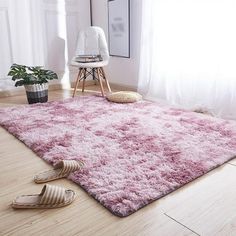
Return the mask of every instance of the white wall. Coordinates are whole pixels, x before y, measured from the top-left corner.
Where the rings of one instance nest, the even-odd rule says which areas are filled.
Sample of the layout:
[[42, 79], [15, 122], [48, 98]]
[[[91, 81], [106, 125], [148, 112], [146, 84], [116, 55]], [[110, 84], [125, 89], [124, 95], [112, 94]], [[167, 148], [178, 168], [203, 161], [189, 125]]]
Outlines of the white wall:
[[76, 76], [77, 70], [67, 66], [74, 54], [77, 39], [78, 31], [90, 25], [90, 7], [89, 0], [4, 0], [0, 0], [0, 51], [0, 91], [14, 89], [13, 82], [7, 76], [10, 65], [14, 63], [30, 65], [41, 65], [58, 73], [61, 80], [55, 83], [69, 84], [69, 79], [73, 80]]
[[[136, 88], [138, 84], [139, 58], [140, 52], [140, 39], [141, 21], [140, 17], [141, 13], [141, 6], [142, 0], [130, 0], [131, 7], [130, 18], [130, 23], [131, 37], [130, 41], [131, 51], [130, 58], [111, 57], [109, 65], [105, 68], [109, 81], [115, 84], [125, 85], [131, 87]], [[108, 40], [108, 21], [107, 0], [92, 0], [93, 25], [99, 26], [103, 28], [106, 34]]]
[[[0, 0], [0, 22], [3, 30], [0, 34], [0, 90], [7, 90], [13, 88], [13, 84], [6, 75], [11, 64], [15, 63], [44, 65], [50, 69], [54, 69], [62, 79], [62, 82], [70, 77], [72, 81], [75, 77], [76, 71], [72, 68], [65, 67], [65, 48], [67, 51], [67, 60], [69, 61], [73, 53], [76, 43], [77, 34], [80, 29], [86, 27], [90, 24], [89, 5], [89, 0], [18, 0]], [[138, 79], [140, 44], [140, 23], [141, 4], [142, 0], [130, 0], [131, 4], [131, 58], [127, 59], [128, 58], [111, 57], [110, 64], [105, 68], [109, 80], [113, 83], [135, 87], [137, 87]], [[93, 24], [102, 27], [108, 37], [108, 23], [107, 0], [93, 0]], [[59, 30], [60, 21], [66, 17], [67, 19], [67, 32], [63, 32]], [[58, 45], [65, 42], [59, 38], [67, 37], [67, 45]], [[22, 14], [27, 11], [31, 14]]]

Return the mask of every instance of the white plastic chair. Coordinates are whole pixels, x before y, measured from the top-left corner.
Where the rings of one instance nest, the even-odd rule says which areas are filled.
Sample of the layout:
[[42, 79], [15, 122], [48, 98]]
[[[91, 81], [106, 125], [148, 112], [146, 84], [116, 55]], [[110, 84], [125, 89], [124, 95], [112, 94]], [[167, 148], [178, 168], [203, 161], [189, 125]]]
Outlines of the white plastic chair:
[[[84, 30], [79, 32], [78, 40], [77, 44], [76, 55], [71, 61], [71, 65], [79, 68], [79, 70], [74, 90], [73, 97], [75, 96], [78, 85], [81, 80], [83, 81], [82, 92], [84, 92], [86, 78], [90, 75], [94, 75], [94, 78], [98, 80], [100, 85], [102, 96], [104, 96], [104, 90], [102, 80], [103, 78], [105, 81], [109, 92], [111, 92], [111, 88], [104, 72], [103, 67], [107, 65], [109, 61], [109, 55], [108, 48], [104, 32], [101, 28], [92, 26]], [[76, 61], [76, 57], [83, 55], [101, 55], [103, 61], [96, 62], [82, 63]]]

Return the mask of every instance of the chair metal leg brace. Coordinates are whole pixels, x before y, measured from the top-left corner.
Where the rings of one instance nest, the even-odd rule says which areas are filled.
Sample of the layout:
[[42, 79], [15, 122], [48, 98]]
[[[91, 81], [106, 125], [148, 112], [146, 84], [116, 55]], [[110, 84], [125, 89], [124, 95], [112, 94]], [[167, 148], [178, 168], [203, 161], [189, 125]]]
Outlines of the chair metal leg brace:
[[87, 69], [85, 67], [84, 72], [83, 81], [82, 88], [82, 92], [84, 92], [85, 86], [86, 75]]
[[[101, 93], [103, 97], [105, 96], [103, 84], [102, 79], [104, 79], [109, 92], [111, 92], [111, 89], [109, 83], [107, 79], [103, 68], [101, 67], [97, 68], [91, 68], [91, 71], [88, 71], [87, 68], [80, 68], [79, 71], [76, 81], [75, 87], [73, 93], [73, 97], [75, 97], [76, 91], [80, 81], [83, 80], [82, 88], [82, 92], [84, 92], [85, 86], [85, 81], [88, 76], [91, 75], [93, 76], [93, 79], [95, 79], [99, 81], [100, 89], [101, 89]], [[97, 74], [97, 78], [96, 76]]]

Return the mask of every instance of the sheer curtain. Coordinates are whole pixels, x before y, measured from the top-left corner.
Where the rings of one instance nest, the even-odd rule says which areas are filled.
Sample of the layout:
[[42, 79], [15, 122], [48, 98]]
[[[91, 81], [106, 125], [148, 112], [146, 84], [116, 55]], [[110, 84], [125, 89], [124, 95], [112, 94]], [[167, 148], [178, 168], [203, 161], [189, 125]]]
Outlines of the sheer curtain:
[[236, 119], [236, 9], [236, 0], [145, 0], [143, 0], [141, 49], [140, 66], [139, 91], [149, 99], [164, 99], [173, 105], [177, 105], [190, 109], [207, 109], [215, 115], [225, 118]]

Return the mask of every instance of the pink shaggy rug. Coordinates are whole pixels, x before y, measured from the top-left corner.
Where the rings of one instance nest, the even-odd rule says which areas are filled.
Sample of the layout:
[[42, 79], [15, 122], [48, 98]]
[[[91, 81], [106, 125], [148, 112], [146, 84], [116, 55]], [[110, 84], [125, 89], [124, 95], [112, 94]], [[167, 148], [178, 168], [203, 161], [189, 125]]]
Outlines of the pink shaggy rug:
[[78, 159], [84, 161], [85, 166], [82, 172], [74, 172], [69, 178], [78, 184], [103, 205], [116, 215], [121, 216], [127, 216], [132, 213], [202, 175], [214, 168], [233, 158], [236, 153], [236, 122], [227, 121], [196, 113], [145, 101], [131, 104], [117, 104], [108, 102], [104, 98], [95, 96], [88, 96], [41, 104], [29, 105], [0, 109], [0, 123], [3, 127], [33, 150], [40, 157], [52, 164], [61, 159]]

